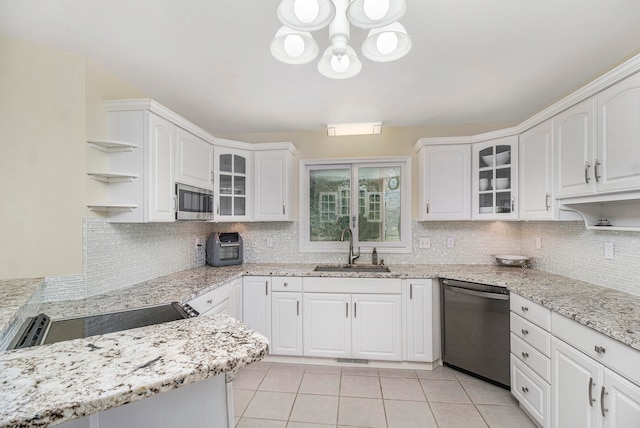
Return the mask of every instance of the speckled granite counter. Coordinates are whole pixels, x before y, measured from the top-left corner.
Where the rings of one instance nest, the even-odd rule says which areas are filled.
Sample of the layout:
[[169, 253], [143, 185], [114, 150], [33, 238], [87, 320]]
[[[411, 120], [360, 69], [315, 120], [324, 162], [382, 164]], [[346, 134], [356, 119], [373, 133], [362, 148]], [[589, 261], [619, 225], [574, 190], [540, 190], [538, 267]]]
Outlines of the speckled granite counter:
[[[260, 347], [266, 346], [261, 335], [252, 336], [237, 323], [232, 323], [225, 317], [220, 330], [206, 322], [204, 317], [175, 322], [182, 324], [179, 330], [172, 323], [107, 335], [0, 354], [0, 403], [10, 403], [0, 405], [0, 424], [20, 415], [26, 419], [39, 412], [36, 408], [22, 411], [19, 397], [26, 392], [48, 399], [36, 401], [52, 412], [62, 406], [63, 417], [69, 418], [122, 404], [137, 396], [134, 388], [144, 388], [141, 397], [178, 386], [172, 379], [191, 379], [214, 374], [218, 363], [203, 363], [203, 349], [210, 346], [226, 355], [233, 350], [248, 352], [248, 360], [261, 358]], [[312, 264], [248, 264], [221, 268], [205, 266], [184, 271], [83, 300], [42, 304], [41, 310], [55, 319], [99, 313], [176, 301], [184, 302], [244, 275], [411, 278], [446, 278], [505, 286], [511, 291], [575, 320], [630, 346], [640, 350], [640, 297], [561, 276], [535, 270], [485, 265], [392, 265], [390, 273], [348, 273], [314, 272]], [[217, 334], [229, 334], [229, 327], [249, 335], [256, 349], [245, 348], [227, 350], [212, 338]], [[57, 372], [69, 373], [76, 366], [72, 361], [98, 360], [96, 351], [101, 351], [110, 363], [106, 365], [89, 365], [79, 378], [92, 381], [86, 391], [83, 382], [77, 382], [68, 375], [54, 380], [50, 374]], [[157, 359], [161, 354], [165, 356], [152, 365], [134, 374], [135, 387], [108, 382], [118, 364], [131, 369]], [[68, 386], [74, 380], [74, 395], [50, 404], [50, 395], [32, 391], [46, 387], [47, 391]], [[48, 374], [29, 371], [35, 361], [51, 362]], [[128, 346], [133, 340], [138, 347], [143, 342], [150, 353], [131, 353]], [[175, 348], [196, 347], [195, 360], [185, 353], [175, 354]], [[101, 396], [93, 396], [88, 392], [95, 389], [101, 384]], [[202, 371], [189, 372], [188, 368], [200, 365], [204, 364]], [[147, 338], [141, 343], [137, 330], [145, 331]], [[200, 335], [212, 340], [203, 346]], [[101, 347], [94, 351], [90, 344]], [[122, 376], [128, 376], [127, 371], [121, 371]], [[73, 370], [74, 377], [79, 373]]]
[[24, 309], [31, 297], [39, 288], [42, 284], [44, 278], [34, 278], [31, 279], [0, 280], [0, 295], [2, 295], [2, 300], [0, 304], [0, 344], [4, 341], [5, 337], [12, 325], [17, 321], [19, 316]]

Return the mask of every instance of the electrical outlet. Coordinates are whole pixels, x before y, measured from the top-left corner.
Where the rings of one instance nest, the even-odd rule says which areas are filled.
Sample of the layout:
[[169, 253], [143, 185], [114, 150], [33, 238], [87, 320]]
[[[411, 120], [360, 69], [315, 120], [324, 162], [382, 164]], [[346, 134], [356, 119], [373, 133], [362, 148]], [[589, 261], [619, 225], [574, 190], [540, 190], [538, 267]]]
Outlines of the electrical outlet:
[[272, 248], [274, 244], [273, 242], [273, 238], [270, 237], [266, 239], [266, 247], [268, 248]]
[[448, 249], [449, 248], [454, 248], [455, 246], [455, 241], [454, 237], [447, 237], [446, 244]]
[[197, 237], [194, 242], [195, 248], [198, 249], [203, 248], [204, 244], [204, 239], [199, 237]]
[[419, 238], [419, 248], [423, 249], [427, 249], [432, 247], [431, 246], [430, 238]]
[[541, 248], [542, 250], [542, 242], [541, 237], [536, 237], [535, 239], [536, 245], [536, 249], [540, 250]]
[[605, 242], [604, 247], [604, 258], [607, 259], [613, 260], [614, 258], [614, 243], [612, 242]]

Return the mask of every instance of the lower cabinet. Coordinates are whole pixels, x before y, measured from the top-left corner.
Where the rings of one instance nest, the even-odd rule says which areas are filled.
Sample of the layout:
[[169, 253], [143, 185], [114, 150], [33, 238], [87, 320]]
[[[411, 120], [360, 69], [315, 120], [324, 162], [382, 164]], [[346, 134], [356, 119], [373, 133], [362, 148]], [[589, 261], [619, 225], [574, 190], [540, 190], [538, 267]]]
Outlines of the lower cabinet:
[[271, 347], [271, 354], [302, 356], [303, 352], [302, 341], [303, 337], [301, 305], [302, 303], [302, 292], [278, 292], [274, 291], [271, 296], [272, 306], [272, 315], [271, 332], [272, 336]]
[[440, 287], [431, 279], [407, 279], [403, 285], [403, 309], [405, 321], [405, 332], [404, 336], [406, 347], [406, 354], [404, 359], [408, 361], [425, 362], [434, 362], [441, 358], [441, 331], [440, 308]]
[[266, 337], [271, 344], [271, 325], [272, 317], [271, 294], [271, 277], [267, 276], [244, 276], [243, 281], [243, 323], [252, 329]]
[[243, 322], [243, 279], [240, 277], [230, 281], [230, 294], [229, 315], [238, 320]]
[[304, 356], [385, 360], [401, 360], [402, 355], [401, 295], [342, 294], [336, 293], [304, 293], [303, 300]]
[[225, 314], [229, 314], [230, 285], [227, 283], [199, 296], [187, 303], [202, 315], [211, 315], [223, 313]]

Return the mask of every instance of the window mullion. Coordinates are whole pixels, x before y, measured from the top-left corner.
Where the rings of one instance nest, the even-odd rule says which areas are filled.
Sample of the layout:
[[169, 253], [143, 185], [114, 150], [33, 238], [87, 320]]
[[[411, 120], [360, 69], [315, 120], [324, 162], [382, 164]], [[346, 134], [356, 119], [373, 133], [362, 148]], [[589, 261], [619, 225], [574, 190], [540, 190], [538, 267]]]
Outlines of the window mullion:
[[[354, 247], [360, 247], [359, 234], [359, 164], [353, 164], [352, 167], [351, 190], [350, 213], [350, 224], [352, 228], [353, 236]], [[355, 217], [355, 223], [353, 220]]]

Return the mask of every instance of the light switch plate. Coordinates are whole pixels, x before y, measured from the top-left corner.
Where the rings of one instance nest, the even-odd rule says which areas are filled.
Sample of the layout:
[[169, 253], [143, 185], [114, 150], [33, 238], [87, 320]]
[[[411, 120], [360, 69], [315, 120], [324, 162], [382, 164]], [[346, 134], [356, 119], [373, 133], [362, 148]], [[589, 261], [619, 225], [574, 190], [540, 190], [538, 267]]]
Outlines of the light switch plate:
[[535, 239], [536, 245], [536, 249], [540, 250], [541, 248], [542, 250], [542, 242], [541, 237], [536, 237], [536, 241]]
[[431, 246], [430, 238], [419, 238], [419, 248], [423, 249], [427, 249], [432, 247]]
[[612, 242], [605, 242], [604, 247], [604, 258], [607, 259], [613, 260], [614, 258], [614, 243]]
[[455, 241], [454, 237], [447, 237], [447, 241], [446, 242], [447, 248], [454, 248], [455, 246]]
[[272, 248], [274, 244], [273, 241], [273, 239], [269, 237], [269, 238], [266, 239], [266, 247], [268, 248]]

